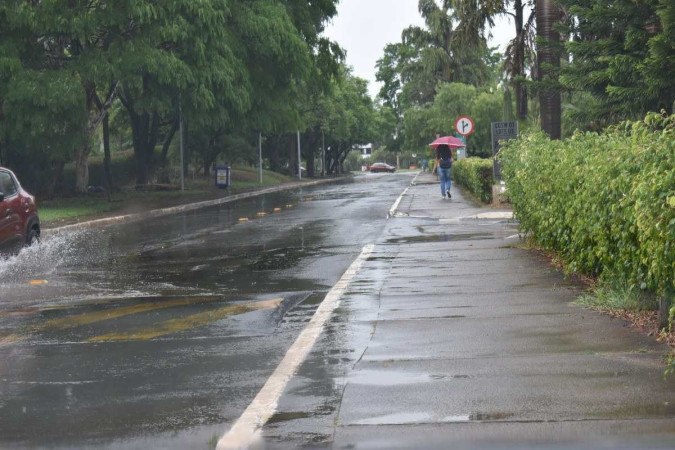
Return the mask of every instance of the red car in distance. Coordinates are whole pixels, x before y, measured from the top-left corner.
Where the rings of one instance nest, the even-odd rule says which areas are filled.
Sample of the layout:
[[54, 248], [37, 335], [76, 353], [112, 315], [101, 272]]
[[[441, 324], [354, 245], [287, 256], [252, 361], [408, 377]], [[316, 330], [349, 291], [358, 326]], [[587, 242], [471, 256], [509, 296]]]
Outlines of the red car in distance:
[[0, 166], [0, 253], [7, 253], [18, 250], [25, 245], [30, 245], [40, 238], [40, 222], [34, 197], [23, 189], [13, 172]]
[[369, 166], [369, 171], [374, 173], [377, 172], [388, 172], [392, 173], [395, 172], [396, 168], [386, 163], [381, 162], [377, 162], [372, 164]]

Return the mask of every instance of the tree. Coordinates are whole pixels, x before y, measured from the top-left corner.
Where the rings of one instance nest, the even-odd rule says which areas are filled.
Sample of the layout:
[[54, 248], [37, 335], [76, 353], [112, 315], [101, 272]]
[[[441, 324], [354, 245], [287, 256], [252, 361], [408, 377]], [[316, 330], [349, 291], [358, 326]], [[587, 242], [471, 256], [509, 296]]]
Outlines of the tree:
[[[269, 132], [283, 124], [283, 129], [296, 128], [298, 115], [294, 99], [297, 84], [311, 74], [313, 60], [311, 49], [300, 31], [296, 28], [295, 21], [291, 14], [300, 14], [299, 4], [288, 6], [280, 2], [260, 1], [241, 1], [231, 18], [233, 35], [239, 43], [237, 59], [245, 69], [251, 89], [246, 93], [250, 99], [250, 108], [232, 110], [228, 105], [215, 102], [216, 110], [206, 115], [196, 111], [190, 112], [191, 133], [202, 145], [195, 146], [195, 150], [200, 153], [201, 163], [205, 171], [226, 148], [225, 143], [238, 141], [243, 136], [250, 135], [252, 130]], [[309, 34], [309, 26], [303, 31]]]
[[476, 131], [467, 140], [467, 148], [469, 155], [486, 156], [491, 155], [491, 133], [490, 122], [503, 120], [503, 98], [500, 92], [481, 91], [473, 86], [461, 83], [445, 83], [440, 85], [433, 104], [428, 107], [411, 108], [406, 113], [405, 119], [406, 139], [404, 148], [411, 151], [417, 151], [428, 148], [428, 144], [438, 135], [451, 135], [455, 132], [454, 123], [457, 116], [467, 114], [473, 118], [476, 125]]
[[496, 85], [500, 56], [487, 47], [483, 24], [492, 24], [492, 17], [499, 9], [500, 2], [477, 2], [473, 0], [451, 1], [419, 0], [418, 7], [427, 27], [410, 27], [403, 31], [401, 42], [386, 45], [383, 56], [377, 63], [377, 80], [383, 83], [378, 97], [397, 115], [397, 126], [394, 132], [396, 139], [390, 141], [394, 150], [400, 150], [404, 143], [416, 142], [419, 137], [406, 138], [407, 130], [418, 130], [417, 126], [410, 126], [410, 122], [420, 119], [419, 112], [432, 103], [437, 94], [437, 88], [440, 83], [459, 82], [476, 86]]
[[624, 119], [637, 119], [649, 111], [665, 110], [670, 113], [675, 99], [675, 80], [672, 75], [675, 71], [675, 8], [671, 1], [647, 0], [636, 3], [628, 1], [591, 0], [577, 1], [561, 0], [561, 4], [566, 6], [568, 16], [564, 29], [572, 38], [564, 44], [571, 61], [561, 69], [561, 82], [564, 88], [576, 94], [583, 93], [591, 94], [582, 97], [585, 102], [585, 108], [572, 108], [569, 112], [570, 117], [586, 129], [598, 130]]
[[542, 129], [553, 139], [561, 139], [561, 95], [558, 80], [560, 65], [560, 36], [555, 25], [560, 21], [562, 12], [554, 0], [536, 0], [537, 50], [537, 72], [538, 78], [537, 88], [539, 96], [541, 123]]
[[0, 51], [0, 155], [5, 165], [22, 168], [22, 179], [33, 191], [52, 196], [64, 165], [72, 156], [72, 148], [82, 144], [85, 118], [84, 97], [79, 80], [64, 60], [63, 55], [70, 41], [60, 36], [43, 34], [43, 28], [50, 19], [45, 8], [38, 9], [35, 5], [25, 2], [2, 2], [0, 6]]
[[438, 3], [434, 0], [419, 0], [419, 11], [425, 21], [426, 28], [410, 27], [403, 31], [401, 43], [388, 45], [385, 49], [384, 57], [378, 61], [377, 79], [385, 84], [381, 93], [383, 100], [392, 106], [405, 109], [413, 105], [424, 105], [432, 102], [436, 91], [436, 85], [441, 82], [461, 82], [478, 86], [482, 86], [493, 81], [493, 72], [491, 68], [495, 63], [487, 46], [486, 39], [478, 29], [472, 29], [460, 21], [456, 30], [454, 25], [459, 19], [451, 1], [447, 0]]
[[456, 0], [456, 6], [459, 23], [457, 31], [462, 36], [472, 37], [475, 41], [477, 36], [485, 37], [487, 28], [494, 26], [494, 17], [498, 15], [509, 15], [514, 19], [515, 31], [515, 36], [506, 49], [504, 64], [507, 74], [516, 94], [517, 116], [522, 120], [526, 119], [528, 112], [528, 96], [526, 86], [526, 68], [533, 52], [534, 46], [534, 28], [533, 23], [534, 13], [530, 14], [528, 18], [525, 17], [526, 10], [532, 8], [532, 0]]
[[332, 89], [323, 96], [319, 105], [320, 109], [319, 116], [324, 124], [323, 129], [326, 146], [326, 171], [330, 174], [339, 173], [345, 159], [356, 144], [365, 144], [373, 141], [376, 135], [375, 122], [375, 110], [371, 99], [368, 94], [367, 84], [365, 80], [352, 76], [347, 69], [343, 68], [339, 76], [333, 80]]
[[[510, 15], [514, 20], [516, 34], [513, 40], [509, 44], [506, 50], [504, 65], [516, 95], [516, 110], [518, 119], [525, 120], [528, 115], [528, 95], [526, 83], [527, 76], [526, 69], [536, 57], [533, 57], [534, 51], [534, 10], [530, 1], [514, 0], [512, 10], [505, 9], [504, 14]], [[526, 19], [525, 15], [528, 7], [533, 10]], [[509, 6], [511, 2], [505, 2], [505, 6]]]

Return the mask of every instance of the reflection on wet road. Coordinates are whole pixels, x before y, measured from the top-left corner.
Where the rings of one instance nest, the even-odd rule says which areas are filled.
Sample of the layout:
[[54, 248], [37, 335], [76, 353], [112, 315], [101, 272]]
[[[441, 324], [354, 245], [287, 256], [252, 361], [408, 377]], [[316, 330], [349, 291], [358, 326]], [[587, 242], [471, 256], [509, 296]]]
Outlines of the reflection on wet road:
[[16, 256], [0, 261], [0, 447], [27, 447], [38, 446], [140, 448], [147, 446], [169, 448], [208, 448], [221, 433], [245, 409], [333, 285], [365, 245], [379, 238], [390, 206], [411, 179], [408, 175], [365, 176], [351, 183], [267, 195], [214, 208], [106, 228], [58, 234]]

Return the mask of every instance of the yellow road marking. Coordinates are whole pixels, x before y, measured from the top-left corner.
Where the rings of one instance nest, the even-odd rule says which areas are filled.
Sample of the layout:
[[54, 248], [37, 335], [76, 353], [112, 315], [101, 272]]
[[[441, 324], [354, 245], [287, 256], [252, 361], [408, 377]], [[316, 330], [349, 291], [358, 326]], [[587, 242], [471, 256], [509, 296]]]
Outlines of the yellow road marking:
[[164, 322], [155, 327], [142, 329], [126, 333], [110, 333], [90, 338], [87, 342], [103, 342], [118, 341], [147, 340], [162, 336], [203, 326], [221, 319], [228, 316], [264, 309], [271, 309], [275, 308], [282, 302], [282, 298], [268, 300], [248, 304], [236, 305], [232, 305], [205, 312], [195, 314], [177, 319], [171, 319]]
[[[16, 343], [22, 341], [30, 334], [34, 334], [46, 331], [51, 329], [62, 330], [130, 315], [160, 309], [175, 307], [185, 306], [193, 304], [220, 300], [220, 297], [199, 297], [171, 300], [160, 302], [144, 303], [131, 306], [69, 316], [47, 320], [46, 322], [28, 327], [17, 334], [11, 334], [0, 337], [0, 347]], [[60, 308], [46, 308], [49, 309], [62, 309]], [[35, 312], [41, 312], [37, 308]]]
[[220, 297], [211, 297], [205, 298], [201, 297], [197, 297], [159, 302], [145, 303], [129, 306], [87, 313], [47, 320], [44, 324], [39, 325], [35, 327], [39, 331], [49, 329], [66, 329], [121, 317], [134, 314], [155, 310], [189, 305], [202, 302], [218, 300]]
[[19, 341], [23, 338], [21, 335], [13, 334], [12, 334], [0, 337], [0, 347], [1, 347], [5, 345], [9, 345], [15, 343]]
[[43, 285], [48, 283], [48, 281], [46, 280], [33, 279], [35, 280], [29, 280], [28, 284], [33, 285]]

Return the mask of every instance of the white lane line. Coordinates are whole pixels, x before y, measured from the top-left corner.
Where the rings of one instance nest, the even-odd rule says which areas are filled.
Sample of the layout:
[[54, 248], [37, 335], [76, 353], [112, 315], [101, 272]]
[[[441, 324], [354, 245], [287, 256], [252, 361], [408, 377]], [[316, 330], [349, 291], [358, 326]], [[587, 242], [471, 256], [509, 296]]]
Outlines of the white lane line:
[[399, 204], [403, 197], [407, 192], [409, 188], [409, 186], [408, 186], [397, 199], [389, 211], [388, 216], [388, 218], [393, 217], [396, 213], [397, 207], [398, 209]]
[[234, 424], [218, 441], [217, 450], [246, 449], [261, 442], [260, 430], [276, 410], [279, 399], [289, 381], [314, 345], [323, 329], [324, 325], [338, 305], [349, 284], [374, 249], [373, 243], [364, 247], [361, 253], [353, 262], [339, 280], [327, 294], [306, 327], [291, 346], [278, 366], [257, 395], [241, 416]]
[[387, 218], [390, 218], [395, 216], [396, 215], [396, 211], [402, 199], [406, 194], [410, 187], [411, 186], [416, 182], [416, 180], [420, 174], [419, 171], [416, 176], [413, 179], [408, 187], [402, 192], [393, 205], [389, 211]]

